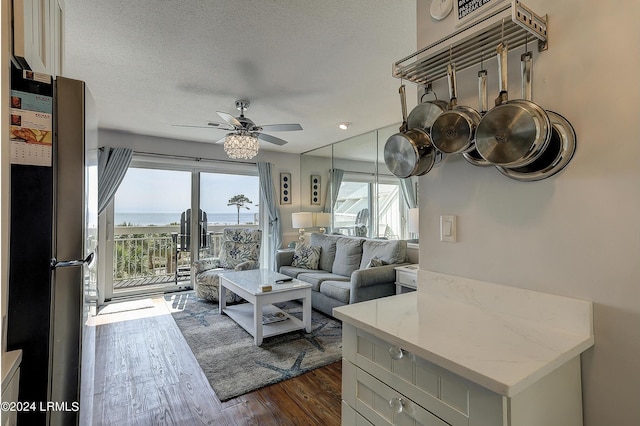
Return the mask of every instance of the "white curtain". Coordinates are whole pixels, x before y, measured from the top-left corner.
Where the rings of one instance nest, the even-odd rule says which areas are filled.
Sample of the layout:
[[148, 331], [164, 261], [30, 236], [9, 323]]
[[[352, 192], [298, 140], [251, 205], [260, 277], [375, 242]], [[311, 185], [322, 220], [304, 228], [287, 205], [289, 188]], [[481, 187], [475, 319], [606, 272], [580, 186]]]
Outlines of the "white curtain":
[[260, 186], [260, 203], [267, 211], [269, 219], [269, 228], [268, 232], [263, 232], [263, 246], [267, 251], [271, 265], [269, 265], [271, 269], [275, 269], [275, 253], [277, 249], [281, 248], [282, 238], [281, 223], [279, 211], [277, 204], [277, 198], [273, 183], [270, 163], [262, 162], [258, 162], [257, 165], [259, 174]]
[[344, 170], [340, 169], [330, 169], [330, 192], [329, 190], [325, 199], [325, 206], [324, 211], [334, 213], [334, 209], [337, 199], [339, 191], [344, 174]]
[[99, 149], [98, 162], [98, 214], [102, 213], [110, 202], [115, 194], [124, 177], [132, 159], [133, 151], [128, 148], [115, 148], [103, 147]]
[[408, 209], [417, 208], [417, 198], [416, 189], [414, 184], [411, 178], [404, 178], [399, 180], [400, 182], [400, 186], [404, 201]]

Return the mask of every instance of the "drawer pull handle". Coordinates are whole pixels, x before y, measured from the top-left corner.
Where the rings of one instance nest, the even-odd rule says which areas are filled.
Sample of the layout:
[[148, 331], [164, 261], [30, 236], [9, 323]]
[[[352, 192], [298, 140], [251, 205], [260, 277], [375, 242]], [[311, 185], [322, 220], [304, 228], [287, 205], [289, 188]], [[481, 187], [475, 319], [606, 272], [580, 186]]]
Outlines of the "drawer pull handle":
[[391, 346], [389, 349], [389, 353], [391, 358], [395, 360], [399, 360], [403, 358], [405, 352], [402, 348], [395, 346]]
[[389, 406], [394, 413], [400, 413], [403, 411], [405, 404], [404, 400], [401, 398], [393, 398], [389, 400]]

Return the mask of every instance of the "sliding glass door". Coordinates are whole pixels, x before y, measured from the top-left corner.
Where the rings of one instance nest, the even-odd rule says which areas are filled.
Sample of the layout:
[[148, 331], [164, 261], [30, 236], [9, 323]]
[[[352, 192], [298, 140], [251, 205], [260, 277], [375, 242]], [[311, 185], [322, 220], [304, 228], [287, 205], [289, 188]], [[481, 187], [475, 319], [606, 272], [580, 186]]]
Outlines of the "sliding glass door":
[[215, 257], [220, 254], [223, 229], [231, 227], [259, 228], [259, 176], [254, 176], [208, 172], [200, 172], [200, 178], [199, 205], [207, 220], [206, 239], [199, 254], [199, 258], [208, 257]]
[[153, 158], [135, 157], [102, 222], [107, 237], [102, 246], [102, 277], [104, 282], [101, 301], [123, 296], [188, 288], [193, 286], [191, 265], [194, 259], [219, 256], [221, 247], [222, 231], [225, 227], [245, 227], [258, 228], [260, 220], [259, 199], [259, 180], [255, 165], [246, 165], [181, 161], [177, 165], [175, 159]]
[[113, 206], [114, 221], [113, 234], [113, 295], [124, 294], [144, 288], [158, 290], [176, 286], [183, 281], [189, 281], [190, 249], [185, 243], [185, 237], [189, 228], [187, 213], [191, 205], [191, 172], [185, 171], [130, 167], [115, 196]]

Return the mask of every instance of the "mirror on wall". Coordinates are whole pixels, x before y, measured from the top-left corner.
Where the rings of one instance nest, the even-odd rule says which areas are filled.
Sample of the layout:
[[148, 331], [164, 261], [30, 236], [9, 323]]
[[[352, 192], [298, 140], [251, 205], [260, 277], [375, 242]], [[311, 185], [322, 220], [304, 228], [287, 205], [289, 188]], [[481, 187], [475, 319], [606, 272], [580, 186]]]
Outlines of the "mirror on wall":
[[416, 236], [409, 233], [408, 227], [409, 207], [416, 207], [417, 189], [417, 178], [408, 178], [403, 182], [389, 171], [384, 162], [383, 152], [386, 141], [390, 136], [398, 131], [399, 123], [353, 137], [301, 154], [301, 179], [302, 211], [321, 212], [330, 212], [331, 223], [326, 226], [327, 232], [356, 236], [396, 239], [412, 239]]

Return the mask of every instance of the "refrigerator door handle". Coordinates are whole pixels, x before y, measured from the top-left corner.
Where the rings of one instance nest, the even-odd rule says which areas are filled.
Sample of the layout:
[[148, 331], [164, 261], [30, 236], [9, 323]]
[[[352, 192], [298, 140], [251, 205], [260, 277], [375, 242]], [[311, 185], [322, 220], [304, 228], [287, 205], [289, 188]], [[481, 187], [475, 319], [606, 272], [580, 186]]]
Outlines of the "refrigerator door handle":
[[69, 267], [82, 266], [85, 264], [90, 264], [93, 260], [94, 256], [94, 252], [91, 252], [85, 259], [73, 260], [63, 261], [59, 261], [55, 258], [52, 258], [50, 264], [52, 270], [61, 267]]

